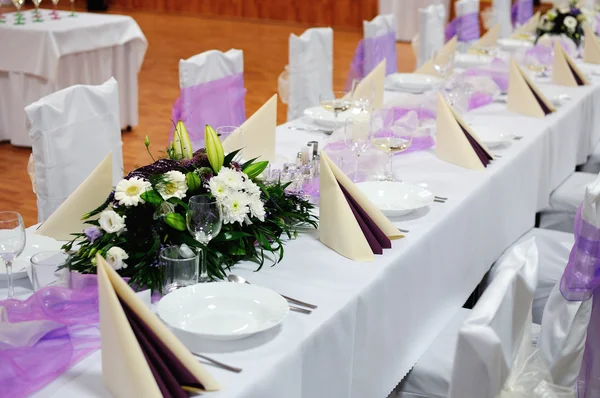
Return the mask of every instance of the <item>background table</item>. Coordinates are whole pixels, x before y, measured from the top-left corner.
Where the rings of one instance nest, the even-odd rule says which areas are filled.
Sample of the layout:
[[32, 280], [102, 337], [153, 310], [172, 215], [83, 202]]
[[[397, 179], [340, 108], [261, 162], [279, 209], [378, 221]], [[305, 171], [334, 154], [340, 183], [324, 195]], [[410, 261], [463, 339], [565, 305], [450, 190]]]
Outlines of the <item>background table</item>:
[[119, 84], [121, 127], [134, 126], [138, 124], [138, 94], [137, 75], [141, 67], [147, 46], [146, 39], [136, 22], [129, 16], [82, 13], [77, 13], [77, 17], [69, 17], [67, 12], [59, 12], [61, 20], [52, 20], [49, 15], [50, 10], [42, 9], [44, 23], [33, 23], [32, 11], [25, 11], [26, 25], [13, 25], [15, 13], [6, 14], [7, 22], [0, 25], [0, 140], [9, 140], [12, 144], [20, 146], [32, 146], [27, 131], [24, 107], [53, 92], [77, 84], [101, 84], [114, 75]]

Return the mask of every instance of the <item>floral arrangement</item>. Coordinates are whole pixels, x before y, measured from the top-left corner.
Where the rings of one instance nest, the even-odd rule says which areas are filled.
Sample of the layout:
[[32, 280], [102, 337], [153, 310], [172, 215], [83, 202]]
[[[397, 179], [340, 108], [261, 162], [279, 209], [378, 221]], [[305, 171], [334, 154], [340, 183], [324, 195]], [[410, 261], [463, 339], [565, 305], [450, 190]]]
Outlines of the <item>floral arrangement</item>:
[[583, 33], [583, 24], [586, 20], [585, 11], [577, 6], [577, 2], [571, 2], [568, 6], [557, 8], [553, 8], [546, 12], [541, 18], [536, 31], [536, 44], [544, 35], [564, 35], [570, 39], [578, 46], [581, 44]]
[[118, 183], [103, 205], [83, 216], [88, 227], [82, 232], [72, 234], [75, 238], [62, 248], [66, 250], [76, 250], [70, 266], [72, 270], [83, 273], [96, 273], [95, 254], [100, 253], [121, 276], [130, 278], [130, 284], [158, 290], [162, 287], [163, 275], [159, 260], [160, 249], [167, 246], [185, 244], [192, 247], [202, 248], [187, 230], [185, 216], [189, 198], [196, 195], [205, 195], [215, 199], [222, 207], [223, 223], [220, 234], [211, 240], [207, 248], [208, 273], [213, 280], [225, 277], [225, 270], [241, 260], [255, 261], [260, 269], [268, 256], [275, 264], [284, 257], [283, 240], [296, 237], [300, 226], [317, 227], [317, 219], [312, 213], [313, 206], [301, 197], [285, 192], [288, 185], [278, 181], [266, 182], [259, 179], [269, 162], [253, 159], [241, 164], [234, 160], [239, 150], [225, 156], [222, 145], [216, 133], [210, 126], [206, 126], [205, 137], [206, 147], [194, 152], [185, 126], [180, 121], [176, 126], [175, 140], [167, 149], [167, 158], [155, 160], [150, 151], [150, 143], [147, 136], [144, 144], [154, 163], [135, 169]]

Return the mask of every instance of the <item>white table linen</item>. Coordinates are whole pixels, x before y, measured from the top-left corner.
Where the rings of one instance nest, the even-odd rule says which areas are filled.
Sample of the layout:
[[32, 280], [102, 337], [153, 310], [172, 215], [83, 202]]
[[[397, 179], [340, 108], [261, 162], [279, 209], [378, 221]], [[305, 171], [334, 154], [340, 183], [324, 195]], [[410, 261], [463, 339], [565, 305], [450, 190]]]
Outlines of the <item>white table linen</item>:
[[33, 23], [28, 11], [26, 25], [14, 25], [15, 12], [6, 14], [8, 21], [0, 26], [0, 140], [9, 140], [12, 144], [20, 146], [32, 146], [27, 131], [24, 107], [53, 92], [75, 84], [100, 84], [113, 76], [119, 83], [120, 91], [121, 127], [138, 125], [138, 88], [137, 75], [141, 67], [147, 46], [146, 39], [136, 22], [128, 16], [82, 13], [77, 13], [77, 17], [70, 18], [66, 12], [59, 12], [61, 20], [53, 20], [46, 16], [44, 23]]
[[[397, 156], [394, 164], [397, 177], [409, 182], [424, 184], [436, 194], [450, 199], [444, 204], [436, 204], [393, 222], [400, 227], [411, 231], [406, 238], [393, 243], [393, 248], [371, 263], [352, 262], [321, 245], [317, 232], [303, 234], [286, 245], [285, 260], [273, 267], [266, 266], [254, 274], [255, 264], [242, 263], [232, 270], [254, 283], [320, 306], [309, 316], [292, 313], [279, 329], [238, 342], [199, 344], [197, 350], [245, 370], [239, 374], [209, 369], [224, 389], [210, 395], [216, 397], [272, 398], [329, 397], [385, 397], [417, 361], [438, 334], [462, 306], [490, 266], [508, 246], [533, 227], [535, 212], [547, 206], [549, 195], [572, 170], [577, 162], [581, 141], [591, 141], [600, 128], [593, 115], [580, 111], [594, 106], [600, 87], [597, 80], [593, 86], [571, 91], [572, 100], [544, 119], [527, 118], [507, 111], [505, 104], [495, 103], [465, 115], [468, 122], [501, 126], [524, 138], [494, 152], [503, 155], [483, 171], [469, 170], [441, 161], [430, 150]], [[60, 397], [107, 396], [101, 383], [100, 354], [96, 352], [39, 393], [40, 397]], [[325, 142], [325, 136], [318, 133], [293, 130], [283, 125], [278, 127], [277, 153], [292, 158], [301, 146], [311, 140]], [[544, 84], [539, 87], [545, 94], [560, 93], [564, 88]], [[403, 94], [385, 92], [388, 103]], [[301, 126], [306, 119], [292, 122]]]
[[[379, 0], [378, 7], [378, 15], [394, 14], [396, 23], [396, 39], [399, 41], [410, 42], [414, 35], [418, 33], [418, 9], [425, 8], [430, 5], [439, 4], [443, 4], [446, 10], [449, 10], [450, 0]], [[444, 20], [444, 26], [448, 22]]]

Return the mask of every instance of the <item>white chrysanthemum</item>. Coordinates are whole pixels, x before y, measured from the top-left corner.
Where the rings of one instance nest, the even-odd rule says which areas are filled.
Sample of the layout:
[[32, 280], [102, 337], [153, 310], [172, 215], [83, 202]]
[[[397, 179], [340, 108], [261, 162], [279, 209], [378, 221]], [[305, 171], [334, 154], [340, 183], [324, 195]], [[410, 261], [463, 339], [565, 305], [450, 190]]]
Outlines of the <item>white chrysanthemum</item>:
[[570, 32], [574, 32], [577, 26], [577, 20], [576, 18], [571, 16], [568, 16], [564, 18], [564, 24]]
[[128, 254], [124, 250], [116, 246], [112, 246], [107, 252], [106, 256], [106, 260], [111, 267], [116, 270], [123, 268], [127, 268], [127, 264], [123, 261], [129, 258]]
[[570, 11], [570, 7], [566, 6], [567, 7], [563, 7], [559, 9], [560, 13], [564, 14], [568, 14]]
[[253, 182], [253, 181], [246, 177], [246, 181], [244, 187], [244, 189], [248, 194], [253, 195], [260, 195], [261, 191], [259, 186]]
[[160, 194], [164, 200], [174, 197], [181, 199], [186, 196], [187, 188], [186, 180], [184, 174], [178, 171], [173, 170], [168, 172], [164, 174], [165, 181], [157, 185], [157, 189]]
[[120, 233], [125, 227], [125, 219], [112, 210], [105, 210], [100, 213], [99, 220], [100, 227], [107, 233]]
[[252, 216], [260, 220], [261, 222], [264, 221], [265, 215], [265, 211], [263, 202], [261, 201], [259, 197], [253, 196], [250, 201], [249, 205], [250, 211]]
[[229, 168], [222, 168], [218, 174], [217, 177], [223, 181], [229, 188], [236, 191], [242, 189], [244, 185], [244, 180], [242, 176], [242, 173]]
[[216, 176], [209, 181], [209, 188], [213, 197], [219, 201], [223, 200], [231, 191], [223, 179], [219, 178]]
[[241, 223], [243, 222], [246, 215], [250, 211], [248, 206], [250, 202], [249, 196], [247, 194], [240, 192], [235, 192], [226, 197], [223, 201], [223, 206], [224, 216], [223, 222], [226, 224], [232, 224], [236, 222]]
[[141, 194], [151, 189], [151, 183], [138, 177], [133, 177], [129, 179], [124, 179], [119, 182], [115, 189], [115, 198], [120, 204], [128, 207], [133, 206], [137, 206], [139, 202], [143, 204], [146, 202], [141, 198]]

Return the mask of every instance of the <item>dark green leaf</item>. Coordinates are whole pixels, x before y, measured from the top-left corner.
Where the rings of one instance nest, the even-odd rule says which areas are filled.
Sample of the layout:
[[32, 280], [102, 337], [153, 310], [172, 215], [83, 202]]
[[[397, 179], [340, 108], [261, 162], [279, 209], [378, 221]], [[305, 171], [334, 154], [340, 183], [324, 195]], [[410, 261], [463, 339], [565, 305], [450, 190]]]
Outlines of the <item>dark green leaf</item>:
[[156, 190], [153, 189], [142, 193], [141, 198], [145, 201], [151, 204], [156, 206], [163, 202], [163, 200], [161, 196]]

